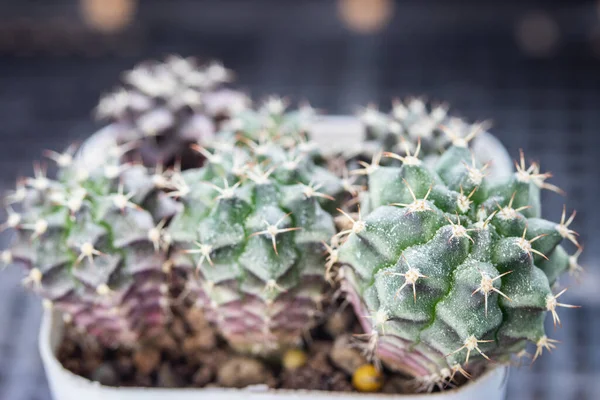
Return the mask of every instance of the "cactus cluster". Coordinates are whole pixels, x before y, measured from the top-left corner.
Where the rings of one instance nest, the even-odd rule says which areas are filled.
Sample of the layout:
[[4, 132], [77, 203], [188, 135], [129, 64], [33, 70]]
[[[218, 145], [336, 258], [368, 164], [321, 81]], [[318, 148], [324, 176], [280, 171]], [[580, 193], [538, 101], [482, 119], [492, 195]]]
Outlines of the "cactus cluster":
[[457, 372], [468, 376], [468, 370], [489, 360], [506, 363], [513, 355], [522, 353], [529, 342], [536, 344], [535, 360], [545, 349], [552, 350], [555, 341], [546, 337], [543, 321], [549, 312], [555, 323], [559, 322], [557, 307], [572, 307], [557, 301], [564, 290], [554, 294], [553, 286], [562, 272], [579, 268], [575, 258], [569, 255], [561, 243], [565, 238], [579, 248], [576, 233], [569, 228], [572, 218], [555, 223], [541, 218], [540, 189], [559, 189], [545, 181], [550, 175], [541, 173], [537, 163], [526, 167], [523, 153], [512, 177], [506, 182], [490, 184], [485, 177], [486, 166], [475, 162], [465, 140], [455, 139], [451, 145], [431, 167], [413, 154], [390, 156], [403, 161], [401, 166], [371, 166], [367, 171], [368, 189], [362, 196], [362, 217], [351, 217], [351, 226], [337, 235], [342, 241], [334, 256], [342, 266], [339, 275], [343, 289], [361, 321], [369, 339], [368, 348], [390, 367], [416, 377], [426, 389], [450, 384]]
[[201, 157], [188, 150], [191, 144], [213, 137], [223, 121], [246, 108], [249, 104], [248, 98], [240, 92], [222, 86], [233, 79], [233, 74], [219, 63], [213, 62], [200, 67], [193, 59], [170, 56], [163, 62], [146, 62], [123, 74], [123, 85], [102, 97], [96, 109], [98, 119], [111, 121], [110, 127], [116, 138], [117, 144], [129, 144], [132, 150], [127, 153], [128, 160], [139, 158], [148, 166], [154, 166], [160, 163], [171, 165], [176, 161], [181, 161], [185, 167], [195, 167], [201, 164]]
[[[424, 390], [452, 385], [457, 372], [467, 377], [490, 360], [507, 363], [514, 355], [523, 355], [528, 342], [536, 344], [534, 359], [556, 346], [543, 329], [548, 313], [556, 324], [560, 323], [557, 307], [574, 307], [560, 302], [556, 279], [565, 271], [578, 272], [579, 243], [565, 209], [558, 224], [541, 218], [541, 189], [559, 191], [535, 162], [527, 167], [523, 153], [510, 179], [492, 181], [486, 176], [488, 165], [480, 163], [468, 144], [483, 128], [447, 117], [445, 106], [429, 109], [419, 100], [395, 104], [390, 116], [368, 107], [362, 116], [368, 132], [359, 154], [346, 154], [343, 167], [334, 171], [333, 163], [309, 137], [314, 110], [307, 106], [288, 112], [286, 101], [273, 96], [256, 109], [246, 108], [245, 96], [218, 86], [230, 79], [230, 73], [217, 63], [198, 69], [191, 60], [172, 57], [164, 63], [146, 63], [125, 74], [126, 87], [102, 99], [98, 115], [112, 119], [117, 140], [101, 164], [92, 167], [74, 158], [74, 149], [47, 155], [57, 163], [56, 179], [50, 179], [40, 166], [7, 197], [8, 219], [0, 228], [14, 232], [13, 246], [1, 253], [1, 262], [20, 264], [26, 269], [25, 284], [43, 297], [44, 305], [61, 311], [65, 319], [107, 346], [131, 346], [165, 328], [173, 295], [193, 299], [234, 350], [269, 357], [300, 345], [304, 334], [313, 328], [336, 292], [352, 305], [365, 333], [365, 350], [390, 368], [414, 376]], [[182, 167], [175, 161], [192, 153], [204, 161]], [[361, 176], [358, 186], [346, 172], [358, 163], [364, 167], [349, 173]], [[570, 241], [578, 250], [571, 256], [562, 241]], [[332, 290], [326, 281], [334, 282], [339, 290]], [[165, 172], [161, 162], [172, 164]]]
[[65, 320], [109, 346], [130, 346], [141, 340], [159, 332], [169, 312], [169, 289], [162, 270], [166, 257], [156, 240], [156, 226], [177, 212], [177, 204], [157, 187], [156, 182], [144, 166], [121, 164], [117, 157], [109, 157], [101, 168], [89, 169], [74, 161], [71, 150], [61, 154], [50, 152], [49, 156], [57, 161], [58, 166], [57, 179], [49, 179], [41, 167], [36, 167], [34, 177], [23, 180], [15, 191], [7, 197], [9, 217], [3, 228], [14, 229], [14, 239], [12, 248], [3, 252], [3, 262], [21, 264], [27, 271], [24, 283], [43, 298], [44, 307], [53, 307], [61, 311]]

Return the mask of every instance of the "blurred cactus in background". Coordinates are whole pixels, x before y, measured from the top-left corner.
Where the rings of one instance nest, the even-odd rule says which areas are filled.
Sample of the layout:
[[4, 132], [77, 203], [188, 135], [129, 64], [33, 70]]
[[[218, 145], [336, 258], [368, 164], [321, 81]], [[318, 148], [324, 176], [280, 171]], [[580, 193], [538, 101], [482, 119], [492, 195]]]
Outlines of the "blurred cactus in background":
[[[357, 157], [364, 161], [371, 160], [373, 156], [380, 152], [404, 153], [407, 148], [413, 153], [420, 142], [421, 158], [426, 162], [434, 162], [451, 144], [451, 139], [446, 132], [465, 138], [475, 135], [487, 127], [485, 123], [470, 124], [459, 118], [448, 116], [448, 105], [441, 104], [429, 107], [426, 102], [418, 98], [414, 98], [403, 102], [396, 100], [389, 115], [381, 112], [373, 105], [365, 107], [358, 115], [365, 128], [364, 140], [361, 144], [349, 149], [347, 155], [347, 159]], [[388, 159], [384, 162], [393, 163], [393, 159]]]
[[159, 164], [172, 165], [177, 162], [182, 163], [183, 168], [201, 166], [202, 157], [198, 154], [189, 150], [190, 145], [213, 137], [223, 121], [246, 108], [249, 104], [249, 99], [241, 92], [222, 86], [233, 79], [233, 73], [217, 61], [199, 67], [193, 59], [170, 56], [164, 62], [148, 61], [123, 74], [123, 85], [102, 97], [96, 109], [98, 119], [110, 121], [110, 127], [119, 145], [127, 143], [133, 148], [127, 152], [127, 160], [141, 159], [146, 166], [155, 166]]

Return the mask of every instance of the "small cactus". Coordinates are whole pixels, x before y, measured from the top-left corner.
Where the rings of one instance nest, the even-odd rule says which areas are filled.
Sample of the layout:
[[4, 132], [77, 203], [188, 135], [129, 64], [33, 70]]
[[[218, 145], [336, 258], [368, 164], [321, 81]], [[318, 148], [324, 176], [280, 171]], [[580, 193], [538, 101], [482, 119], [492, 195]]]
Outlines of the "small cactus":
[[308, 154], [321, 156], [316, 144], [310, 137], [310, 127], [314, 120], [316, 112], [310, 105], [306, 104], [294, 110], [287, 111], [288, 105], [286, 100], [277, 96], [270, 96], [256, 110], [249, 108], [233, 115], [231, 119], [222, 124], [222, 129], [218, 134], [217, 141], [245, 141], [252, 146], [254, 153], [260, 156], [266, 155], [271, 145], [281, 146], [285, 149], [293, 149], [301, 156]]
[[343, 290], [360, 318], [368, 339], [367, 349], [392, 368], [416, 377], [426, 390], [451, 384], [456, 373], [468, 375], [471, 370], [489, 360], [506, 362], [532, 342], [537, 346], [534, 360], [546, 349], [553, 349], [555, 341], [546, 337], [543, 320], [549, 312], [555, 323], [559, 323], [557, 307], [572, 307], [556, 301], [564, 291], [553, 291], [559, 274], [572, 268], [573, 260], [561, 243], [564, 239], [579, 247], [576, 233], [569, 228], [572, 218], [567, 219], [564, 209], [560, 223], [541, 219], [540, 189], [560, 190], [546, 181], [550, 175], [541, 173], [538, 164], [527, 166], [522, 152], [516, 171], [507, 182], [490, 184], [485, 177], [486, 165], [478, 165], [468, 147], [468, 141], [455, 136], [449, 149], [430, 167], [409, 152], [406, 156], [387, 155], [403, 161], [401, 166], [379, 166], [363, 170], [368, 179], [368, 189], [362, 196], [361, 215], [352, 217], [348, 229], [336, 234], [336, 241], [344, 242], [333, 251], [341, 266], [338, 274]]
[[73, 159], [73, 147], [63, 154], [49, 152], [48, 156], [58, 163], [57, 180], [49, 179], [39, 165], [35, 167], [35, 176], [20, 183], [16, 191], [7, 197], [9, 217], [4, 227], [14, 230], [13, 246], [2, 253], [3, 262], [21, 265], [27, 271], [23, 283], [42, 297], [44, 306], [54, 308], [61, 312], [65, 320], [108, 346], [132, 346], [138, 341], [159, 332], [168, 315], [169, 305], [169, 288], [162, 270], [169, 241], [160, 232], [160, 226], [176, 212], [177, 204], [158, 189], [150, 173], [142, 165], [126, 165], [113, 158], [100, 168], [89, 170]]
[[[419, 147], [422, 160], [435, 162], [438, 156], [452, 144], [448, 132], [462, 138], [466, 138], [486, 128], [486, 124], [469, 124], [462, 120], [448, 115], [448, 107], [442, 104], [430, 107], [421, 99], [416, 98], [403, 102], [395, 100], [390, 114], [385, 114], [372, 105], [365, 108], [360, 112], [359, 117], [365, 128], [364, 141], [346, 154], [348, 158], [359, 158], [364, 160], [369, 160], [379, 152], [403, 153], [407, 150], [414, 153]], [[383, 161], [390, 164], [397, 164], [392, 158]]]
[[[184, 207], [167, 228], [175, 247], [173, 265], [191, 271], [187, 289], [198, 296], [198, 303], [233, 347], [240, 351], [266, 355], [278, 353], [297, 347], [304, 333], [313, 326], [317, 318], [326, 287], [324, 279], [325, 252], [323, 245], [335, 232], [333, 217], [324, 208], [342, 188], [336, 177], [323, 168], [313, 163], [312, 158], [293, 146], [287, 149], [273, 141], [264, 142], [254, 141], [252, 134], [240, 126], [236, 128], [236, 140], [220, 141], [214, 149], [195, 147], [206, 156], [206, 164], [201, 168], [184, 171], [173, 178], [171, 196], [178, 198]], [[269, 146], [264, 152], [262, 146]]]
[[240, 92], [221, 87], [232, 79], [232, 73], [220, 64], [215, 62], [199, 67], [193, 59], [170, 56], [163, 62], [146, 62], [123, 74], [123, 86], [102, 97], [96, 109], [96, 114], [99, 119], [111, 121], [117, 144], [133, 144], [126, 154], [126, 160], [135, 160], [140, 157], [145, 165], [152, 167], [162, 163], [168, 165], [180, 160], [185, 168], [199, 166], [202, 160], [199, 154], [188, 151], [190, 144], [210, 139], [223, 121], [247, 107], [250, 101]]

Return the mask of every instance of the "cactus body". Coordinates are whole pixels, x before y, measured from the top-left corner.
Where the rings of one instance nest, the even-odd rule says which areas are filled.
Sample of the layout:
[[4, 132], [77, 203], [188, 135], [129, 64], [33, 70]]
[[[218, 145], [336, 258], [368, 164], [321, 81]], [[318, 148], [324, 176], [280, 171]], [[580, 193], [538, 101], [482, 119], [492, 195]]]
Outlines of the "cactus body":
[[50, 180], [37, 168], [35, 178], [28, 179], [17, 196], [13, 195], [10, 201], [20, 211], [12, 212], [11, 226], [15, 231], [15, 238], [12, 248], [5, 252], [13, 263], [22, 265], [28, 271], [24, 283], [43, 298], [45, 307], [53, 307], [60, 311], [67, 322], [72, 322], [78, 329], [86, 332], [108, 346], [132, 346], [139, 340], [158, 333], [168, 314], [168, 288], [162, 268], [165, 261], [165, 244], [156, 226], [176, 213], [176, 203], [158, 190], [148, 171], [142, 166], [126, 166], [113, 159], [101, 168], [90, 171], [75, 165], [68, 153], [61, 155], [53, 152], [53, 157], [60, 160], [57, 180]]
[[132, 144], [125, 158], [132, 161], [141, 158], [146, 166], [155, 166], [161, 163], [171, 165], [177, 161], [182, 162], [184, 168], [199, 166], [202, 160], [200, 155], [189, 150], [189, 145], [212, 138], [222, 121], [245, 108], [249, 101], [242, 93], [221, 86], [232, 79], [232, 74], [220, 64], [214, 63], [200, 67], [191, 59], [185, 59], [172, 55], [163, 62], [146, 62], [125, 73], [123, 78], [124, 86], [104, 96], [97, 107], [97, 117], [113, 122], [111, 126], [118, 144]]
[[235, 114], [230, 120], [224, 122], [216, 140], [218, 142], [222, 141], [231, 142], [241, 141], [252, 146], [254, 153], [258, 156], [266, 156], [271, 145], [279, 146], [285, 149], [294, 149], [293, 153], [302, 156], [308, 154], [320, 161], [321, 154], [315, 142], [310, 139], [310, 126], [314, 121], [315, 111], [309, 104], [287, 112], [287, 104], [285, 100], [276, 96], [271, 96], [263, 102], [257, 110], [248, 108]]
[[[370, 160], [377, 152], [387, 151], [400, 154], [406, 150], [415, 151], [419, 141], [421, 145], [421, 157], [425, 162], [432, 163], [450, 146], [452, 141], [444, 131], [453, 132], [459, 137], [467, 137], [470, 133], [486, 128], [480, 124], [471, 125], [458, 118], [448, 116], [447, 106], [440, 105], [429, 108], [421, 99], [411, 99], [404, 103], [396, 100], [389, 115], [381, 112], [372, 106], [367, 107], [359, 116], [365, 128], [365, 134], [364, 141], [354, 149], [349, 150], [346, 158], [353, 158], [357, 157], [364, 160]], [[392, 160], [387, 160], [389, 164], [397, 164]]]
[[273, 141], [266, 142], [254, 141], [255, 134], [243, 126], [237, 126], [235, 138], [226, 144], [222, 140], [214, 150], [201, 148], [208, 158], [203, 168], [184, 171], [174, 180], [175, 194], [184, 205], [183, 211], [174, 218], [168, 229], [177, 250], [175, 264], [192, 272], [188, 289], [197, 294], [199, 304], [232, 346], [241, 351], [267, 355], [280, 352], [299, 343], [303, 334], [314, 325], [325, 290], [324, 271], [325, 257], [323, 245], [335, 232], [332, 216], [324, 208], [342, 188], [337, 179], [296, 147], [287, 149]]
[[342, 287], [355, 308], [370, 339], [370, 347], [387, 365], [418, 378], [425, 389], [450, 382], [455, 373], [471, 370], [489, 359], [502, 362], [524, 349], [528, 341], [537, 344], [536, 357], [554, 344], [545, 335], [543, 322], [548, 311], [556, 318], [557, 296], [550, 290], [558, 276], [569, 267], [569, 257], [560, 243], [565, 237], [578, 244], [564, 219], [558, 224], [540, 218], [540, 188], [555, 188], [544, 181], [549, 176], [540, 172], [536, 163], [527, 169], [523, 157], [517, 171], [508, 181], [490, 186], [485, 177], [485, 167], [476, 164], [465, 142], [456, 141], [431, 168], [417, 158], [409, 155], [405, 157], [403, 165], [372, 168], [368, 171], [368, 191], [363, 194], [362, 209], [364, 219], [353, 221], [346, 240], [337, 251], [336, 256], [341, 264]]

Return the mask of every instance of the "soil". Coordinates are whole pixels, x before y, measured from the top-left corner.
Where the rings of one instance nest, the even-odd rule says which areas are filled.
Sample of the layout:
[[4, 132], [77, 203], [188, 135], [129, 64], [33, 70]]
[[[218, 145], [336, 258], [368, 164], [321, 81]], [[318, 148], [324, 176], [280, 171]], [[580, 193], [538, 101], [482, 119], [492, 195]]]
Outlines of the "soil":
[[[212, 326], [205, 321], [199, 309], [187, 306], [173, 309], [173, 318], [165, 334], [134, 349], [109, 349], [89, 342], [89, 338], [79, 333], [71, 326], [67, 326], [64, 339], [58, 353], [58, 357], [64, 367], [76, 374], [108, 386], [137, 387], [199, 388], [204, 387], [245, 387], [251, 385], [263, 385], [270, 388], [338, 391], [354, 391], [351, 381], [353, 371], [368, 362], [355, 344], [352, 332], [360, 334], [360, 328], [350, 310], [338, 311], [323, 324], [311, 332], [312, 339], [305, 342], [307, 361], [303, 366], [290, 370], [283, 368], [280, 360], [265, 361], [236, 354], [215, 332]], [[384, 384], [381, 391], [388, 393], [400, 393], [410, 391], [411, 382], [407, 377], [383, 370]]]

